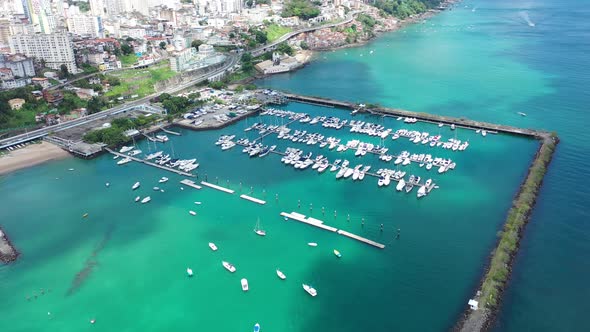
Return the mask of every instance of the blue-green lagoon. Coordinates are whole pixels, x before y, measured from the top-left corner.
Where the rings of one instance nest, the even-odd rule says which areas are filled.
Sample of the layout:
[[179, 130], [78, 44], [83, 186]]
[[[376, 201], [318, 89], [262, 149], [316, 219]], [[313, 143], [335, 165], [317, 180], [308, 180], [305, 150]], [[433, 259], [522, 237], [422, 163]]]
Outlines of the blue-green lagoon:
[[[90, 161], [69, 159], [17, 172], [4, 178], [0, 189], [4, 198], [2, 213], [3, 226], [22, 254], [17, 263], [1, 267], [1, 292], [5, 301], [2, 324], [11, 331], [88, 329], [90, 319], [97, 319], [92, 329], [126, 331], [200, 328], [218, 331], [248, 330], [258, 321], [265, 330], [284, 331], [413, 330], [436, 330], [451, 327], [474, 288], [512, 198], [538, 145], [536, 141], [505, 135], [482, 136], [471, 131], [420, 123], [411, 126], [395, 119], [364, 115], [351, 116], [347, 111], [291, 102], [286, 108], [297, 112], [376, 122], [393, 129], [409, 128], [470, 141], [467, 151], [456, 152], [389, 138], [383, 142], [394, 153], [404, 150], [454, 159], [458, 168], [441, 175], [412, 164], [402, 169], [433, 180], [441, 187], [419, 201], [414, 193], [396, 193], [394, 186], [378, 188], [376, 178], [367, 176], [364, 181], [336, 180], [335, 173], [295, 169], [280, 162], [280, 156], [273, 153], [263, 158], [250, 158], [237, 147], [224, 152], [214, 143], [222, 133], [254, 139], [258, 132], [242, 130], [255, 122], [280, 124], [281, 119], [273, 116], [255, 116], [218, 131], [196, 132], [175, 128], [183, 134], [157, 146], [182, 158], [199, 158], [198, 178], [237, 190], [233, 195], [207, 188], [197, 190], [178, 183], [183, 178], [135, 162], [119, 167], [109, 154]], [[396, 168], [372, 155], [357, 158], [351, 150], [342, 153], [278, 139], [275, 134], [264, 138], [264, 144], [276, 144], [281, 151], [290, 145], [331, 159], [342, 158], [379, 168]], [[387, 245], [383, 250], [294, 221], [285, 221], [278, 213], [294, 211], [315, 217], [329, 224]], [[348, 139], [381, 144], [378, 138], [296, 122], [290, 128]], [[264, 206], [238, 198], [242, 192], [268, 201]], [[263, 239], [252, 232], [258, 218], [268, 235]], [[319, 291], [314, 299], [304, 292], [300, 284], [309, 283]], [[236, 265], [238, 271], [231, 275], [220, 264], [223, 259]], [[136, 195], [153, 197], [151, 203], [142, 205], [133, 201]], [[240, 289], [240, 278], [247, 278], [251, 288], [246, 294]], [[144, 151], [154, 150], [153, 142], [142, 141], [137, 144]], [[276, 267], [288, 276], [283, 282], [275, 276]], [[185, 268], [192, 268], [196, 276], [187, 279]], [[136, 192], [130, 188], [136, 180], [143, 184]], [[210, 251], [207, 242], [215, 242], [219, 251]], [[171, 179], [163, 185], [156, 182], [164, 175]], [[337, 259], [331, 250], [338, 249], [344, 257]], [[152, 186], [161, 186], [165, 193], [153, 191]], [[308, 247], [307, 242], [318, 242], [318, 247]], [[401, 231], [400, 239], [395, 239], [398, 227]], [[426, 314], [430, 320], [420, 320]]]

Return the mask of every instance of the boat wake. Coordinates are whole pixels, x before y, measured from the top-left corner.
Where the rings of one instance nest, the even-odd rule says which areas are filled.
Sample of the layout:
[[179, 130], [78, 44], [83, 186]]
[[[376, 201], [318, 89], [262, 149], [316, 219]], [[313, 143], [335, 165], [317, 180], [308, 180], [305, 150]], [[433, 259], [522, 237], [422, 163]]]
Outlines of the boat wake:
[[98, 243], [94, 249], [91, 254], [86, 260], [84, 267], [76, 274], [66, 294], [68, 296], [74, 294], [82, 285], [91, 274], [95, 266], [98, 265], [96, 258], [111, 238], [114, 229], [114, 225], [111, 225], [107, 230], [102, 239]]
[[527, 11], [520, 11], [519, 14], [520, 17], [523, 18], [526, 23], [531, 27], [535, 27], [535, 23], [531, 21], [531, 20]]

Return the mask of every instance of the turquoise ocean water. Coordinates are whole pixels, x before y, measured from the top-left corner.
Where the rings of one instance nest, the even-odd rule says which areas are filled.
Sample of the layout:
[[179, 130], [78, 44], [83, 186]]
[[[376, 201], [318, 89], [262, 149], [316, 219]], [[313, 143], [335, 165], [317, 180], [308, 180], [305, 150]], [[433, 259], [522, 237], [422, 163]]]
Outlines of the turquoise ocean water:
[[[372, 177], [353, 184], [351, 180], [336, 181], [333, 173], [320, 175], [311, 170], [297, 171], [281, 164], [277, 155], [250, 159], [236, 148], [222, 153], [213, 143], [221, 133], [244, 136], [243, 128], [255, 121], [279, 124], [275, 117], [259, 117], [238, 123], [219, 132], [186, 132], [161, 146], [184, 158], [196, 157], [201, 162], [198, 177], [268, 201], [264, 207], [209, 188], [180, 190], [179, 177], [140, 165], [117, 166], [109, 155], [90, 161], [68, 159], [17, 172], [0, 179], [1, 223], [23, 255], [14, 265], [0, 266], [1, 331], [151, 331], [192, 329], [216, 331], [248, 331], [258, 321], [265, 331], [438, 331], [451, 327], [478, 283], [484, 262], [495, 242], [495, 236], [537, 145], [533, 141], [502, 135], [483, 137], [457, 129], [457, 138], [471, 140], [466, 152], [455, 153], [391, 140], [384, 142], [393, 152], [407, 149], [455, 159], [458, 169], [443, 175], [431, 174], [416, 166], [408, 166], [407, 171], [434, 178], [441, 187], [423, 200], [378, 186]], [[277, 76], [259, 83], [264, 86], [355, 101], [378, 102], [389, 106], [559, 131], [562, 141], [526, 235], [498, 325], [498, 330], [584, 330], [583, 305], [569, 306], [570, 302], [582, 303], [589, 291], [584, 282], [590, 269], [576, 254], [588, 252], [587, 209], [583, 206], [588, 197], [582, 161], [586, 142], [584, 106], [590, 99], [582, 87], [589, 82], [584, 54], [588, 54], [587, 9], [571, 10], [571, 5], [555, 1], [516, 3], [505, 1], [467, 1], [457, 8], [422, 24], [384, 36], [364, 47], [320, 54], [318, 60], [295, 74]], [[383, 251], [352, 240], [279, 217], [280, 212], [296, 211], [386, 244]], [[345, 155], [269, 138], [264, 143], [298, 147], [333, 158], [344, 158], [378, 168], [387, 166], [372, 155], [357, 159], [349, 151]], [[351, 118], [345, 111], [291, 103], [289, 110]], [[292, 127], [380, 144], [373, 138], [296, 123]], [[456, 133], [421, 123], [413, 127], [452, 138]], [[395, 129], [408, 126], [390, 119], [366, 118]], [[171, 177], [163, 193], [151, 190], [161, 176]], [[312, 284], [320, 293], [314, 299], [300, 288], [303, 282]], [[269, 235], [259, 238], [252, 230], [258, 218]], [[150, 195], [153, 201], [143, 206], [132, 201], [136, 195]], [[221, 267], [221, 259], [237, 266], [237, 273], [231, 274]], [[250, 291], [243, 294], [239, 284], [242, 277], [249, 278]], [[284, 270], [288, 280], [279, 281], [274, 269]], [[206, 242], [215, 242], [220, 250], [211, 253]], [[136, 193], [129, 188], [136, 180], [143, 184]], [[195, 272], [194, 278], [186, 278], [187, 266]], [[145, 142], [137, 143], [143, 150], [154, 149]], [[339, 260], [332, 253], [334, 247], [344, 255]], [[401, 239], [394, 239], [397, 228], [401, 228]], [[317, 242], [319, 247], [308, 247], [307, 242]], [[517, 115], [520, 110], [529, 114], [524, 118]], [[537, 24], [529, 27], [526, 18]]]

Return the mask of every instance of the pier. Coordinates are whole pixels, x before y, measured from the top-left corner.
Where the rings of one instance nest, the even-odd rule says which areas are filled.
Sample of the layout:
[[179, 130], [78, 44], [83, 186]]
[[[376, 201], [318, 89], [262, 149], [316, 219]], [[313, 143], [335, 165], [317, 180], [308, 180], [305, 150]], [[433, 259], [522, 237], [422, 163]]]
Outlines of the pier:
[[165, 166], [154, 163], [149, 161], [134, 157], [130, 156], [117, 152], [114, 151], [109, 148], [105, 148], [106, 151], [114, 155], [125, 158], [128, 158], [136, 162], [142, 163], [144, 164], [171, 172], [181, 175], [190, 177], [194, 177], [196, 176], [191, 173], [189, 173], [178, 170]]
[[159, 128], [166, 133], [178, 136], [181, 136], [181, 134], [177, 132], [176, 132], [166, 129], [162, 126]]
[[363, 242], [372, 245], [381, 249], [385, 249], [385, 245], [376, 242], [359, 236], [343, 230], [338, 230], [337, 233], [344, 236]]
[[[379, 115], [393, 115], [399, 117], [412, 117], [424, 122], [441, 123], [448, 125], [454, 125], [457, 127], [475, 130], [479, 129], [483, 129], [491, 133], [499, 132], [539, 139], [543, 139], [549, 137], [551, 133], [541, 130], [529, 129], [472, 120], [432, 114], [413, 112], [405, 110], [380, 107], [369, 109], [359, 109], [363, 112], [368, 112]], [[288, 93], [282, 93], [287, 99], [297, 102], [311, 103], [324, 106], [344, 108], [353, 110], [358, 109], [358, 105], [353, 103], [317, 97], [305, 96]]]
[[227, 188], [226, 188], [213, 184], [204, 181], [201, 181], [202, 186], [206, 186], [217, 190], [231, 194], [235, 193], [233, 192], [235, 191]]
[[284, 212], [281, 212], [280, 215], [286, 218], [294, 220], [313, 226], [332, 232], [345, 236], [350, 238], [370, 245], [376, 247], [380, 249], [384, 249], [385, 245], [376, 242], [354, 234], [343, 230], [340, 230], [334, 227], [323, 224], [323, 221], [310, 217], [306, 218], [306, 216], [295, 212], [288, 213]]
[[184, 179], [180, 181], [180, 183], [193, 188], [196, 189], [201, 189], [202, 187], [194, 183], [196, 182], [193, 181], [188, 179]]
[[262, 205], [266, 204], [266, 201], [259, 199], [243, 194], [239, 196], [241, 197], [240, 198], [256, 203]]

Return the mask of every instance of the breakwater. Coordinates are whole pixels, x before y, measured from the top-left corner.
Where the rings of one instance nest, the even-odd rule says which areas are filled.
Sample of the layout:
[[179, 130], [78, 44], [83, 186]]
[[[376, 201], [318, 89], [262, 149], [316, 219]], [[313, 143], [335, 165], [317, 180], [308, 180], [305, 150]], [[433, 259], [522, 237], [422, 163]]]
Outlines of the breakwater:
[[0, 262], [3, 263], [9, 263], [13, 261], [18, 257], [18, 253], [14, 247], [12, 245], [10, 241], [1, 228], [0, 231]]
[[377, 115], [414, 118], [420, 121], [437, 124], [452, 125], [458, 128], [488, 131], [532, 138], [540, 142], [537, 152], [530, 165], [526, 176], [514, 198], [513, 204], [508, 213], [497, 243], [488, 260], [481, 280], [473, 298], [478, 304], [478, 309], [467, 308], [463, 313], [454, 327], [455, 331], [467, 332], [472, 331], [485, 331], [490, 329], [497, 313], [503, 293], [511, 274], [515, 256], [519, 249], [520, 241], [533, 208], [545, 174], [550, 163], [559, 140], [557, 135], [548, 131], [516, 127], [447, 116], [408, 111], [399, 109], [393, 109], [376, 106], [369, 106], [324, 98], [285, 93], [285, 97], [289, 100], [330, 107], [350, 109]]
[[519, 249], [520, 242], [532, 211], [545, 174], [550, 163], [559, 140], [558, 136], [552, 135], [543, 138], [525, 179], [518, 192], [508, 213], [496, 247], [490, 256], [489, 262], [474, 298], [479, 303], [479, 310], [467, 309], [453, 330], [462, 332], [479, 331], [486, 331], [490, 329], [495, 319], [501, 300], [502, 295], [510, 277], [514, 260]]
[[523, 136], [538, 139], [544, 139], [553, 135], [547, 131], [532, 129], [522, 128], [499, 124], [477, 121], [469, 119], [446, 116], [405, 110], [388, 108], [377, 106], [366, 106], [362, 107], [358, 104], [318, 97], [284, 93], [284, 95], [288, 100], [330, 107], [344, 108], [384, 116], [407, 117], [415, 118], [420, 121], [435, 123], [440, 123], [473, 130], [484, 129], [488, 131]]

